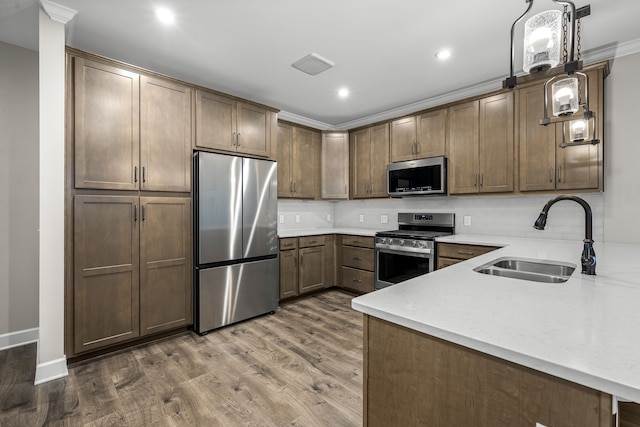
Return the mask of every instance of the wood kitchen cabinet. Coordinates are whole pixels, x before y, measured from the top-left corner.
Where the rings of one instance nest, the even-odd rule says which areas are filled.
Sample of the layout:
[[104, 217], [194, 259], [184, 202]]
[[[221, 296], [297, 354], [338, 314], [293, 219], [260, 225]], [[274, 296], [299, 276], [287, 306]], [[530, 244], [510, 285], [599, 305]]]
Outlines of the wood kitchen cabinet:
[[[545, 126], [538, 124], [543, 116], [544, 97], [542, 83], [518, 89], [519, 106], [520, 191], [526, 192], [531, 191], [576, 190], [602, 189], [602, 143], [595, 145], [588, 144], [563, 148], [559, 146], [563, 139], [563, 123], [555, 123]], [[590, 109], [593, 111], [599, 138], [603, 138], [602, 127], [603, 82], [606, 68], [600, 67], [586, 72], [589, 76], [589, 93]], [[565, 140], [569, 139], [567, 121], [566, 125]], [[576, 118], [582, 117], [580, 112]]]
[[278, 152], [277, 156], [278, 166], [278, 198], [315, 199], [319, 185], [320, 132], [301, 127], [279, 122], [278, 126], [277, 137]]
[[347, 132], [322, 132], [321, 160], [321, 189], [322, 199], [349, 199], [349, 136]]
[[280, 289], [280, 296], [281, 300], [322, 289], [332, 285], [326, 281], [335, 278], [335, 268], [326, 264], [332, 263], [335, 258], [335, 237], [331, 235], [315, 235], [301, 237], [281, 238], [279, 243]]
[[452, 106], [449, 110], [449, 194], [455, 194], [512, 192], [514, 189], [514, 121], [514, 108], [513, 91]]
[[243, 102], [211, 92], [198, 89], [196, 93], [196, 147], [233, 152], [264, 157], [271, 157], [271, 110], [256, 105]]
[[612, 427], [611, 396], [601, 392], [409, 329], [365, 314], [364, 319], [364, 427], [422, 425], [445, 426], [493, 426], [497, 427], [534, 426], [538, 423], [550, 426]]
[[498, 249], [498, 247], [492, 246], [446, 243], [437, 243], [437, 269], [443, 268], [460, 262], [492, 251]]
[[374, 270], [374, 248], [375, 242], [373, 237], [358, 236], [352, 235], [342, 235], [341, 258], [341, 287], [361, 293], [372, 292], [374, 288], [375, 275]]
[[390, 156], [391, 162], [395, 162], [409, 160], [439, 156], [445, 155], [446, 147], [446, 137], [447, 115], [446, 109], [438, 109], [418, 115], [395, 120], [391, 122], [390, 135]]
[[192, 116], [192, 89], [165, 79], [141, 75], [124, 68], [75, 56], [73, 82], [74, 116], [75, 187], [94, 189], [167, 191], [176, 192], [190, 192], [191, 174]]
[[81, 195], [74, 198], [74, 252], [73, 349], [76, 354], [105, 347], [152, 333], [187, 325], [192, 322], [191, 271], [191, 227], [190, 198], [182, 198], [93, 195]]
[[350, 134], [350, 158], [351, 194], [353, 199], [387, 197], [387, 180], [386, 173], [389, 160], [389, 124], [387, 123], [355, 131]]

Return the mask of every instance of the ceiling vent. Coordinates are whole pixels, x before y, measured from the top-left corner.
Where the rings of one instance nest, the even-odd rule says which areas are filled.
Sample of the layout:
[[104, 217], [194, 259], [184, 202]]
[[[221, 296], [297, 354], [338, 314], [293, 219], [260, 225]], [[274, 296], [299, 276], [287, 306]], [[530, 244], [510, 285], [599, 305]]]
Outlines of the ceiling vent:
[[314, 53], [311, 53], [298, 60], [292, 64], [293, 67], [310, 75], [316, 75], [325, 71], [333, 67], [334, 63]]

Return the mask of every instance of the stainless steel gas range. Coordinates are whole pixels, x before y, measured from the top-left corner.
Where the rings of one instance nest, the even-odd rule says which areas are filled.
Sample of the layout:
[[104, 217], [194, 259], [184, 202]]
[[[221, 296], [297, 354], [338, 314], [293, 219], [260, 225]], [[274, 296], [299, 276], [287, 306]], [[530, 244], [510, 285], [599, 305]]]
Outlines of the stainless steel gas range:
[[375, 242], [375, 289], [378, 290], [433, 271], [435, 267], [436, 253], [435, 238], [448, 235], [454, 234], [455, 222], [455, 213], [398, 213], [398, 230], [380, 232], [376, 233]]

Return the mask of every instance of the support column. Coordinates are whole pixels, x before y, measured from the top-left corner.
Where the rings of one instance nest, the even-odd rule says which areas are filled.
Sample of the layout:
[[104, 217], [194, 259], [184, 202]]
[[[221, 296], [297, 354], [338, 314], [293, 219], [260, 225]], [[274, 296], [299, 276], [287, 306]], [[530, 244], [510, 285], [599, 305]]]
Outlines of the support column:
[[46, 0], [40, 0], [39, 19], [39, 199], [39, 337], [35, 385], [68, 375], [64, 350], [64, 211], [65, 92], [65, 25], [77, 12]]

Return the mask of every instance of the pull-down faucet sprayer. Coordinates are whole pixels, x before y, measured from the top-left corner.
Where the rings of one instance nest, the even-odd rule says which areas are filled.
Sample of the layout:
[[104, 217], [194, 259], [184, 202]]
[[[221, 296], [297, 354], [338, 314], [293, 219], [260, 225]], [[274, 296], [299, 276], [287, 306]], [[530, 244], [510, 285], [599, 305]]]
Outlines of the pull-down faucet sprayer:
[[555, 198], [546, 203], [543, 209], [533, 227], [539, 230], [544, 230], [546, 224], [548, 212], [551, 206], [557, 202], [563, 200], [572, 200], [580, 204], [583, 208], [585, 212], [585, 233], [584, 246], [581, 258], [582, 268], [582, 273], [589, 275], [596, 275], [596, 256], [593, 248], [592, 229], [592, 211], [590, 205], [584, 200], [578, 197], [562, 195]]

